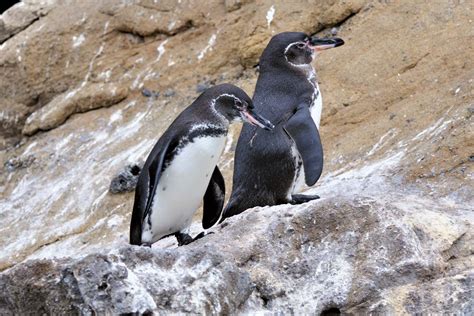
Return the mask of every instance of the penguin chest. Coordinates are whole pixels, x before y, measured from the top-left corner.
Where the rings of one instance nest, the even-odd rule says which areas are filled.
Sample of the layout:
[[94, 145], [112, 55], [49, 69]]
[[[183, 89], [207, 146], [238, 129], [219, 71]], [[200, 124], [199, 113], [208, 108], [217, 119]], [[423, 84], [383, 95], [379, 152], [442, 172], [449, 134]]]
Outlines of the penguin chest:
[[318, 129], [319, 130], [320, 123], [322, 110], [322, 97], [319, 88], [318, 83], [314, 81], [312, 84], [313, 84], [314, 88], [314, 90], [312, 98], [312, 102], [310, 106], [310, 110], [311, 116], [314, 122]]
[[224, 148], [225, 142], [225, 135], [217, 137], [202, 137], [196, 138], [191, 142], [184, 146], [174, 157], [162, 174], [154, 196], [149, 217], [145, 218], [142, 239], [145, 242], [154, 242], [167, 235], [172, 234], [187, 228], [190, 224], [194, 214], [201, 204], [214, 169]]

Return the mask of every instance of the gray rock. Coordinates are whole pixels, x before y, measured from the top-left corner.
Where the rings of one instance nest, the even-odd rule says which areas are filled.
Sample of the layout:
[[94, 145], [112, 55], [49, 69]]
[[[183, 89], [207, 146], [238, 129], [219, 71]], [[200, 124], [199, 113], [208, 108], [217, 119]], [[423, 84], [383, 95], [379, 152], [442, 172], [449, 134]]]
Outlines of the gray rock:
[[159, 92], [150, 90], [146, 88], [143, 88], [142, 91], [142, 95], [146, 97], [149, 97], [158, 98], [160, 94]]
[[136, 185], [138, 181], [138, 177], [141, 170], [141, 166], [134, 164], [132, 165], [128, 165], [117, 175], [112, 179], [109, 189], [109, 193], [110, 192], [114, 194], [132, 191], [135, 190]]
[[35, 157], [31, 155], [27, 155], [27, 156], [14, 157], [10, 159], [7, 160], [4, 164], [5, 169], [9, 172], [13, 172], [19, 169], [27, 168], [28, 167], [32, 164], [33, 164], [36, 159]]
[[[24, 314], [40, 312], [50, 314], [78, 313], [88, 315], [110, 313], [114, 314], [131, 313], [148, 313], [154, 311], [171, 311], [183, 313], [228, 313], [237, 309], [249, 296], [254, 288], [248, 274], [231, 262], [211, 249], [200, 249], [154, 250], [142, 247], [129, 246], [118, 249], [115, 253], [91, 255], [79, 260], [35, 261], [13, 268], [6, 274], [0, 275], [0, 288], [3, 294], [0, 300], [0, 314], [11, 313]], [[20, 301], [12, 301], [5, 295], [12, 295]], [[44, 274], [42, 281], [37, 278], [38, 274]]]
[[196, 88], [196, 92], [198, 93], [202, 93], [203, 92], [210, 87], [210, 83], [206, 82], [202, 82], [202, 83], [197, 84]]
[[[472, 237], [471, 227], [453, 216], [421, 210], [413, 211], [392, 203], [383, 203], [365, 198], [343, 200], [334, 198], [317, 201], [298, 206], [285, 205], [253, 209], [231, 218], [215, 229], [215, 233], [186, 246], [173, 249], [166, 249], [125, 246], [80, 258], [29, 261], [18, 265], [0, 274], [0, 313], [24, 314], [40, 311], [47, 314], [76, 312], [88, 315], [95, 313], [205, 313], [220, 314], [261, 312], [265, 311], [302, 314], [363, 313], [436, 313], [442, 311], [450, 313], [471, 313], [474, 305], [473, 285], [474, 273], [467, 265], [452, 260], [469, 260]], [[443, 225], [426, 225], [426, 217]]]
[[168, 89], [162, 94], [166, 97], [171, 97], [177, 94], [176, 93], [175, 91], [171, 89]]

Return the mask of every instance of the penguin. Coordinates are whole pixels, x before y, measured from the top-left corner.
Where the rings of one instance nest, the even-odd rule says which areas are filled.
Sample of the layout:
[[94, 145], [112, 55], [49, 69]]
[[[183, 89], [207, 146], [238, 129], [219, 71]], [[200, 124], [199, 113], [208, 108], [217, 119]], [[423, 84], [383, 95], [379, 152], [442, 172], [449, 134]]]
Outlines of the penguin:
[[217, 165], [218, 160], [223, 151], [229, 124], [238, 121], [244, 121], [264, 129], [270, 130], [274, 127], [269, 121], [255, 113], [253, 104], [249, 96], [242, 89], [230, 84], [221, 84], [206, 90], [176, 118], [159, 139], [149, 155], [140, 173], [136, 187], [135, 196], [130, 228], [130, 243], [134, 245], [143, 245], [148, 246], [162, 238], [173, 235], [177, 238], [179, 247], [204, 236], [204, 232], [193, 238], [187, 233], [195, 212], [203, 201], [203, 214], [202, 225], [204, 229], [208, 229], [216, 223], [221, 215], [224, 203], [225, 187], [224, 179]]
[[312, 186], [317, 182], [322, 172], [323, 162], [323, 150], [320, 139], [319, 126], [322, 108], [322, 101], [314, 69], [311, 64], [317, 52], [327, 49], [343, 45], [344, 41], [339, 38], [319, 38], [299, 32], [284, 32], [273, 36], [263, 52], [259, 62], [259, 75], [253, 100], [256, 109], [276, 125], [272, 132], [262, 133], [250, 126], [243, 126], [236, 148], [232, 192], [220, 222], [226, 218], [240, 213], [249, 208], [259, 206], [285, 204], [300, 204], [319, 198], [319, 196], [298, 194], [305, 185]]

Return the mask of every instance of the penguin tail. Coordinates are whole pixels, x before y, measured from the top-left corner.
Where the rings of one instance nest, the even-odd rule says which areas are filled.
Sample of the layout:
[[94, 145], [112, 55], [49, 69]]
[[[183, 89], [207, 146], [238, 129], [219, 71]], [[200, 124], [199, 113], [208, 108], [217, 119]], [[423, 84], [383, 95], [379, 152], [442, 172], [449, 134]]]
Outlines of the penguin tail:
[[242, 205], [244, 203], [238, 203], [234, 201], [236, 200], [230, 200], [226, 206], [218, 223], [219, 224], [221, 224], [226, 218], [234, 216], [239, 214], [246, 210], [247, 208]]

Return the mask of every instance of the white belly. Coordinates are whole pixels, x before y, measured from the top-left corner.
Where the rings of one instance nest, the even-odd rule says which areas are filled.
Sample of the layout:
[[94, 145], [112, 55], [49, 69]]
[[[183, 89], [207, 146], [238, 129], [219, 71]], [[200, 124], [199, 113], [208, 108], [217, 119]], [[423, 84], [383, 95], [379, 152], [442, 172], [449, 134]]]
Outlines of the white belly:
[[148, 222], [148, 218], [145, 218], [142, 236], [142, 241], [152, 243], [167, 235], [183, 230], [190, 225], [194, 214], [201, 204], [212, 174], [225, 145], [225, 136], [219, 137], [204, 137], [194, 139], [194, 142], [188, 144], [175, 156], [172, 162], [162, 174], [154, 196], [151, 208], [151, 228]]
[[304, 167], [303, 165], [301, 156], [296, 147], [296, 143], [293, 143], [291, 150], [295, 166], [295, 173], [293, 181], [293, 184], [288, 193], [287, 199], [291, 200], [291, 195], [300, 192], [305, 186]]
[[312, 116], [314, 122], [318, 129], [319, 130], [320, 123], [322, 110], [322, 96], [319, 89], [317, 82], [315, 82], [315, 91], [313, 96], [315, 97], [315, 98], [311, 107], [310, 106], [311, 118]]

